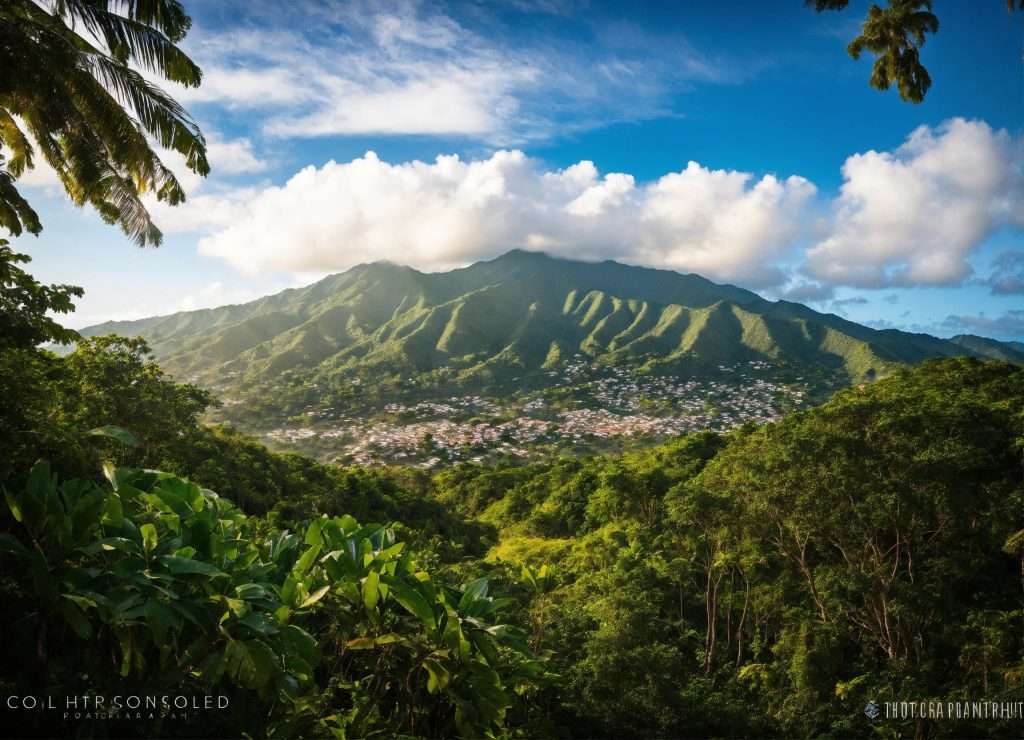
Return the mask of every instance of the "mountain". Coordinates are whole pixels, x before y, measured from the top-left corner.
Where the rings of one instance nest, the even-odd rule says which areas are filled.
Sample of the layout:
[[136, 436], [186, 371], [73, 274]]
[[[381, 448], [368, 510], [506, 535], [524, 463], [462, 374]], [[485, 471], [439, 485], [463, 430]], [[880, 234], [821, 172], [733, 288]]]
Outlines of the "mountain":
[[1020, 364], [1024, 364], [1024, 343], [1018, 342], [1002, 342], [988, 338], [975, 335], [958, 335], [953, 337], [949, 341], [968, 350], [976, 355]]
[[445, 273], [426, 273], [390, 263], [363, 264], [303, 288], [289, 290], [248, 303], [125, 322], [109, 322], [82, 330], [84, 336], [111, 333], [145, 336], [163, 366], [175, 375], [221, 389], [227, 385], [272, 385], [283, 376], [332, 381], [347, 377], [436, 377], [440, 371], [450, 383], [484, 386], [529, 375], [539, 376], [579, 355], [596, 364], [631, 364], [645, 370], [665, 369], [695, 371], [725, 363], [762, 360], [791, 368], [836, 374], [851, 383], [884, 375], [896, 367], [934, 357], [968, 355], [1024, 361], [1022, 349], [979, 337], [958, 337], [952, 340], [892, 330], [876, 330], [787, 301], [772, 302], [737, 286], [716, 284], [697, 275], [629, 266], [610, 261], [591, 263], [552, 258], [544, 254], [515, 250], [495, 259]]

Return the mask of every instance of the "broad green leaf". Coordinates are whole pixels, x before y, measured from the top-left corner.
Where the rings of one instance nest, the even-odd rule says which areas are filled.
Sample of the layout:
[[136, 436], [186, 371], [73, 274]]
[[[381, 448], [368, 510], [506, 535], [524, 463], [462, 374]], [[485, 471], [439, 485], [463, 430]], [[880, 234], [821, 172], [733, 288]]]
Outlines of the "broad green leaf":
[[218, 650], [210, 654], [200, 665], [200, 674], [205, 682], [210, 685], [217, 684], [225, 672], [228, 664], [227, 649], [222, 650]]
[[24, 524], [34, 530], [43, 526], [51, 494], [56, 494], [55, 486], [51, 476], [49, 464], [41, 461], [35, 464], [30, 472], [24, 495], [18, 499]]
[[492, 638], [484, 632], [474, 629], [471, 633], [471, 640], [478, 650], [483, 656], [490, 666], [497, 668], [499, 664], [499, 654], [496, 646]]
[[403, 582], [396, 579], [388, 579], [387, 582], [391, 590], [391, 595], [406, 609], [421, 620], [429, 631], [433, 631], [437, 626], [436, 619], [432, 607], [420, 592]]
[[169, 632], [177, 628], [181, 623], [180, 617], [157, 599], [149, 599], [144, 606], [146, 619], [157, 645], [164, 643]]
[[250, 608], [249, 604], [244, 599], [225, 597], [222, 597], [225, 605], [231, 613], [239, 617], [243, 616], [249, 612]]
[[116, 528], [121, 526], [124, 518], [123, 507], [121, 497], [115, 492], [108, 492], [106, 496], [102, 524]]
[[311, 545], [296, 563], [293, 570], [296, 574], [303, 575], [308, 571], [319, 554], [321, 549], [319, 545]]
[[327, 520], [322, 518], [313, 520], [308, 527], [304, 539], [305, 544], [313, 546], [321, 546], [323, 542], [322, 530]]
[[130, 447], [134, 447], [138, 446], [138, 440], [131, 432], [121, 427], [113, 425], [107, 425], [91, 429], [87, 434], [91, 436], [100, 436], [112, 439], [122, 444]]
[[20, 523], [24, 521], [24, 515], [22, 511], [19, 497], [5, 487], [4, 490], [4, 494], [8, 507], [16, 521]]
[[240, 641], [236, 640], [230, 642], [226, 650], [227, 668], [228, 675], [236, 679], [241, 685], [253, 688], [260, 688], [275, 679], [279, 667], [277, 656], [266, 644], [259, 640]]
[[212, 576], [221, 576], [226, 575], [217, 568], [209, 563], [202, 561], [174, 556], [164, 556], [159, 559], [168, 569], [172, 574], [194, 574]]
[[62, 594], [63, 598], [75, 603], [84, 610], [88, 608], [94, 608], [98, 605], [95, 599], [75, 594]]
[[362, 595], [364, 604], [367, 610], [372, 611], [376, 606], [380, 597], [379, 584], [379, 574], [375, 571], [371, 571], [364, 580], [362, 586]]
[[156, 528], [152, 523], [145, 523], [140, 528], [140, 532], [142, 536], [144, 549], [147, 554], [156, 549], [158, 542], [158, 536]]
[[435, 694], [447, 687], [449, 683], [451, 675], [447, 668], [438, 660], [432, 658], [428, 658], [423, 661], [422, 666], [428, 674], [428, 690], [431, 694]]
[[329, 584], [318, 589], [302, 602], [299, 607], [300, 609], [309, 607], [317, 603], [326, 595], [330, 588]]
[[279, 630], [277, 624], [263, 613], [255, 612], [250, 612], [237, 621], [238, 623], [261, 634], [266, 635], [276, 634]]
[[119, 477], [117, 474], [117, 469], [112, 462], [107, 461], [103, 463], [102, 468], [104, 474], [114, 491], [119, 491]]
[[463, 594], [459, 602], [459, 609], [464, 610], [477, 599], [481, 599], [487, 596], [489, 585], [488, 579], [484, 577], [475, 580], [467, 584], [463, 590]]
[[253, 583], [248, 583], [236, 587], [235, 591], [237, 596], [242, 599], [250, 600], [267, 598], [269, 595], [265, 587], [259, 584]]
[[303, 658], [309, 665], [314, 666], [320, 661], [320, 649], [315, 639], [306, 631], [295, 625], [288, 625], [282, 629], [278, 635], [278, 640], [289, 650]]

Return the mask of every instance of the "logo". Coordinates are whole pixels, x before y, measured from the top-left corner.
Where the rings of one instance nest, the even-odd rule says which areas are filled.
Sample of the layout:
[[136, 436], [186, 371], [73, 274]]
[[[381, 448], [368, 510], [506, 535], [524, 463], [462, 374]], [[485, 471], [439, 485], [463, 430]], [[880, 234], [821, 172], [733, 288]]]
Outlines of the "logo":
[[869, 719], [873, 720], [877, 718], [880, 714], [880, 710], [877, 704], [873, 701], [869, 701], [864, 710], [864, 713]]

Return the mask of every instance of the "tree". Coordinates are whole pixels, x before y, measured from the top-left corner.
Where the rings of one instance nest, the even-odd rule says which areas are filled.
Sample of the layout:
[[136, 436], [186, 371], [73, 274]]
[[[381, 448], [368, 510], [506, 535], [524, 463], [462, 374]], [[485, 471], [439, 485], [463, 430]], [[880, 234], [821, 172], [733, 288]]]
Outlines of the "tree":
[[22, 460], [32, 461], [38, 452], [40, 441], [39, 429], [51, 404], [52, 386], [60, 365], [51, 353], [38, 349], [37, 345], [47, 342], [70, 342], [79, 335], [60, 326], [50, 315], [70, 313], [74, 308], [72, 298], [82, 295], [82, 289], [73, 286], [41, 284], [19, 266], [30, 261], [29, 256], [13, 252], [5, 239], [0, 239], [0, 399], [0, 450], [4, 451], [0, 464], [0, 486]]
[[179, 181], [154, 152], [155, 144], [183, 155], [190, 170], [205, 176], [209, 172], [205, 141], [196, 123], [176, 101], [143, 76], [139, 69], [187, 86], [199, 86], [201, 69], [175, 45], [184, 38], [192, 22], [177, 0], [7, 0], [0, 5], [0, 152], [0, 225], [16, 236], [26, 231], [37, 235], [43, 228], [36, 213], [16, 188], [16, 180], [35, 164], [36, 149], [56, 172], [68, 194], [77, 205], [92, 204], [107, 223], [116, 223], [140, 246], [160, 244], [162, 237], [141, 198], [150, 191], [159, 199], [175, 206], [186, 198]]
[[65, 314], [74, 310], [72, 297], [80, 297], [83, 293], [82, 288], [66, 285], [42, 285], [17, 265], [30, 262], [31, 258], [13, 251], [6, 240], [0, 238], [0, 349], [9, 350], [16, 348], [29, 349], [41, 343], [50, 342], [67, 343], [77, 338], [77, 333], [61, 326], [50, 317], [49, 313]]
[[[876, 56], [869, 84], [879, 90], [888, 90], [894, 83], [903, 101], [921, 103], [932, 83], [929, 73], [920, 60], [919, 50], [924, 44], [928, 33], [935, 34], [939, 29], [939, 20], [932, 12], [933, 0], [889, 0], [889, 8], [871, 4], [861, 32], [847, 47], [850, 56], [857, 60], [865, 50]], [[846, 9], [850, 0], [806, 0], [806, 4], [819, 11]], [[1007, 7], [1011, 12], [1017, 7], [1024, 9], [1024, 0], [1006, 0]]]

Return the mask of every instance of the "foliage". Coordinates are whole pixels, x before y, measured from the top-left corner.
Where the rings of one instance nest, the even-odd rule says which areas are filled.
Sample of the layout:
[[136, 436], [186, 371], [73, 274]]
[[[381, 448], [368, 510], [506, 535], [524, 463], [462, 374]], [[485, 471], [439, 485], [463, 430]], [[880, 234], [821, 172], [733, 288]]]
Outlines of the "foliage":
[[83, 289], [67, 285], [42, 285], [17, 265], [31, 262], [30, 256], [13, 252], [7, 240], [0, 239], [0, 350], [29, 349], [39, 344], [48, 342], [67, 343], [77, 338], [77, 333], [61, 326], [49, 314], [66, 314], [74, 311], [73, 298], [82, 296]]
[[35, 212], [18, 191], [15, 180], [34, 166], [37, 149], [56, 174], [76, 205], [92, 204], [107, 223], [117, 223], [138, 245], [159, 244], [162, 237], [141, 199], [148, 192], [174, 206], [186, 197], [175, 175], [163, 164], [150, 143], [150, 136], [162, 147], [180, 153], [191, 171], [207, 175], [206, 144], [196, 124], [181, 106], [142, 74], [148, 72], [188, 87], [197, 86], [202, 78], [199, 68], [177, 47], [192, 23], [178, 0], [6, 0], [0, 7], [0, 144], [10, 153], [0, 157], [0, 224], [13, 234], [39, 233], [42, 227]]
[[42, 448], [37, 434], [44, 420], [42, 410], [48, 405], [56, 366], [53, 356], [38, 349], [37, 345], [44, 342], [67, 342], [77, 337], [76, 333], [61, 326], [50, 314], [66, 314], [74, 309], [72, 299], [82, 295], [81, 289], [66, 285], [42, 285], [19, 266], [30, 261], [29, 256], [13, 252], [5, 239], [0, 239], [0, 399], [0, 452], [0, 486], [12, 471], [27, 472], [27, 465], [19, 466], [19, 460], [31, 463]]
[[[475, 513], [499, 528], [501, 540], [489, 557], [537, 565], [537, 553], [550, 553], [559, 566], [557, 580], [541, 597], [525, 591], [520, 624], [541, 639], [562, 682], [532, 726], [564, 728], [566, 736], [864, 736], [873, 730], [861, 711], [868, 700], [1011, 698], [1019, 691], [1024, 654], [1020, 535], [1024, 505], [1024, 370], [1009, 364], [947, 359], [842, 393], [825, 406], [723, 437], [694, 434], [658, 448], [617, 457], [538, 464], [510, 471], [462, 468], [437, 475], [438, 497], [466, 513]], [[922, 720], [888, 721], [884, 730], [913, 736], [999, 736], [1006, 726], [989, 722]], [[551, 523], [564, 519], [579, 522], [571, 535]]]
[[[209, 711], [183, 727], [169, 720], [146, 725], [140, 734], [191, 733], [267, 736], [352, 735], [386, 732], [445, 738], [455, 731], [466, 737], [499, 735], [514, 695], [544, 675], [517, 629], [492, 622], [503, 602], [490, 596], [486, 577], [454, 589], [428, 575], [388, 527], [360, 524], [350, 516], [314, 518], [301, 536], [246, 515], [212, 492], [168, 473], [107, 467], [108, 487], [85, 480], [58, 481], [45, 462], [34, 466], [23, 491], [5, 491], [9, 511], [20, 526], [0, 540], [6, 556], [18, 564], [7, 587], [5, 620], [17, 638], [5, 661], [5, 681], [19, 672], [18, 686], [69, 695], [114, 694], [125, 680], [133, 681], [138, 694], [222, 692], [243, 709], [224, 716]], [[53, 732], [54, 720], [41, 713], [32, 719]]]
[[[858, 59], [865, 50], [873, 54], [875, 58], [869, 84], [879, 90], [888, 90], [894, 83], [902, 100], [914, 103], [922, 102], [932, 82], [929, 73], [920, 60], [919, 50], [925, 43], [927, 34], [936, 34], [939, 29], [939, 20], [932, 12], [933, 0], [890, 0], [887, 8], [871, 3], [860, 34], [848, 45], [848, 52], [853, 59]], [[806, 4], [821, 12], [827, 10], [841, 10], [847, 7], [849, 0], [806, 0]], [[1024, 2], [1006, 0], [1007, 10], [1024, 9]]]

